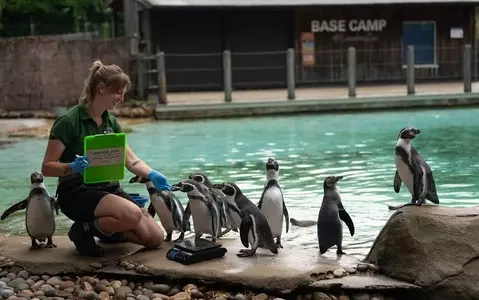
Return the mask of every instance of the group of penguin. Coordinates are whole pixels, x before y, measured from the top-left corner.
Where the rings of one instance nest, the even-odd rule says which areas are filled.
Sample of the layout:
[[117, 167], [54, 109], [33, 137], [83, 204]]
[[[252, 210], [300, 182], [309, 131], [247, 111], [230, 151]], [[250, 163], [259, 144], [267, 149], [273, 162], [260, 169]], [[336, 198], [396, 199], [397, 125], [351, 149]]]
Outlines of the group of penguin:
[[[158, 191], [149, 179], [136, 176], [130, 179], [129, 183], [142, 183], [146, 186], [150, 200], [148, 211], [153, 218], [157, 214], [167, 234], [165, 241], [172, 241], [173, 230], [179, 231], [181, 235], [174, 241], [183, 241], [186, 231], [192, 231], [189, 219], [193, 218], [195, 238], [200, 238], [207, 233], [213, 242], [230, 231], [239, 232], [241, 242], [246, 249], [241, 249], [237, 255], [241, 257], [254, 256], [258, 248], [266, 249], [278, 255], [278, 248], [283, 248], [281, 241], [284, 223], [287, 234], [290, 223], [299, 226], [308, 226], [317, 225], [317, 234], [320, 253], [325, 253], [330, 247], [337, 246], [337, 255], [346, 254], [342, 249], [343, 230], [341, 220], [347, 225], [352, 237], [355, 232], [355, 226], [350, 216], [343, 206], [337, 184], [344, 176], [327, 176], [323, 182], [324, 193], [317, 221], [300, 221], [290, 218], [279, 179], [279, 163], [273, 158], [269, 158], [266, 163], [266, 178], [261, 196], [257, 205], [244, 195], [238, 185], [233, 182], [212, 183], [203, 172], [194, 172], [189, 174], [188, 178], [172, 185], [172, 191]], [[439, 204], [435, 183], [431, 169], [412, 144], [412, 140], [421, 132], [416, 127], [404, 127], [399, 132], [395, 149], [395, 162], [396, 170], [393, 182], [394, 191], [398, 194], [403, 181], [412, 197], [411, 202], [400, 206], [388, 206], [392, 211], [408, 205], [423, 205], [426, 199], [434, 203]], [[40, 247], [37, 241], [46, 242], [46, 248], [56, 247], [52, 240], [52, 236], [55, 230], [55, 209], [58, 216], [58, 207], [55, 199], [48, 194], [43, 181], [43, 175], [37, 171], [30, 175], [31, 186], [29, 195], [23, 200], [8, 208], [0, 218], [2, 220], [15, 211], [26, 209], [26, 230], [32, 241], [31, 251]], [[185, 192], [189, 200], [184, 208], [174, 192]]]

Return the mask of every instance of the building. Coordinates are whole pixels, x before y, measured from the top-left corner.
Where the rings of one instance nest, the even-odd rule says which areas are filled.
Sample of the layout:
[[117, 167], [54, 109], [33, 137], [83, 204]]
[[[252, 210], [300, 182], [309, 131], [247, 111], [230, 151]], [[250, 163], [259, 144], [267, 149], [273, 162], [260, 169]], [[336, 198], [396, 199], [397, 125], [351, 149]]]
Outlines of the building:
[[[165, 52], [168, 91], [205, 90], [222, 89], [222, 52], [229, 49], [232, 53], [233, 81], [234, 89], [286, 87], [286, 49], [292, 48], [296, 49], [296, 86], [344, 83], [347, 81], [347, 49], [352, 46], [357, 50], [357, 82], [404, 82], [407, 46], [412, 44], [415, 48], [416, 80], [456, 80], [462, 77], [462, 53], [465, 44], [471, 44], [473, 56], [473, 75], [477, 78], [476, 53], [476, 1], [375, 0], [185, 0], [117, 0], [110, 3], [116, 12], [124, 11], [126, 33], [132, 36], [137, 32], [145, 44], [144, 52], [155, 53], [159, 51]], [[138, 14], [128, 13], [137, 10]]]

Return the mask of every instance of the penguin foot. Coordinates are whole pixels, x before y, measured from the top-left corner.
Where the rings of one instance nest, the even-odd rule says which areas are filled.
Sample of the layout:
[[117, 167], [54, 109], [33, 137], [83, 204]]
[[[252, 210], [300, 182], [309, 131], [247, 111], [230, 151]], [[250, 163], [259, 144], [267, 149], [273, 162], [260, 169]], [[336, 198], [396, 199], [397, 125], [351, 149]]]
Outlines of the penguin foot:
[[31, 238], [31, 244], [32, 244], [30, 248], [30, 250], [36, 250], [40, 248], [40, 244], [38, 244], [36, 240], [33, 238]]
[[342, 255], [347, 254], [341, 250], [338, 249], [336, 253], [338, 254], [336, 255]]
[[49, 237], [47, 243], [45, 247], [48, 248], [57, 248], [57, 245], [54, 244], [52, 240], [52, 237]]
[[237, 256], [240, 257], [249, 257], [254, 255], [255, 253], [255, 251], [254, 250], [246, 249], [240, 249], [239, 252], [241, 253], [237, 253]]
[[175, 240], [173, 241], [177, 243], [179, 242], [182, 242], [184, 239], [184, 232], [182, 232], [179, 237]]
[[279, 248], [283, 248], [282, 244], [281, 243], [281, 238], [279, 237], [277, 237], [276, 242], [276, 246]]
[[169, 242], [167, 241], [171, 241], [172, 237], [172, 232], [168, 232], [170, 233], [167, 233], [167, 235], [164, 241]]
[[232, 229], [227, 228], [229, 229], [226, 229], [217, 236], [220, 237], [224, 235], [230, 231]]

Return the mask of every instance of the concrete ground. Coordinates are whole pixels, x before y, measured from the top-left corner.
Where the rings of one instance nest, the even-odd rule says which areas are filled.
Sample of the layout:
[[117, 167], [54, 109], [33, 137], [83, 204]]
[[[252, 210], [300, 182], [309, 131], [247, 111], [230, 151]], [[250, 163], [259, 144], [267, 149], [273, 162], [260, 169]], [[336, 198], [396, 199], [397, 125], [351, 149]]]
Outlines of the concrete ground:
[[[237, 236], [233, 236], [222, 238], [218, 241], [228, 250], [224, 257], [190, 265], [185, 265], [166, 259], [166, 253], [172, 246], [172, 242], [166, 242], [158, 249], [145, 251], [139, 246], [128, 243], [112, 245], [104, 245], [107, 255], [102, 258], [91, 258], [79, 256], [67, 236], [54, 236], [53, 241], [58, 248], [42, 248], [34, 251], [29, 250], [31, 240], [26, 236], [2, 237], [0, 244], [0, 265], [13, 264], [25, 268], [30, 274], [91, 273], [107, 273], [120, 278], [125, 275], [160, 276], [170, 279], [185, 279], [202, 280], [208, 282], [220, 282], [228, 284], [242, 284], [252, 288], [281, 291], [307, 286], [315, 288], [341, 285], [347, 288], [356, 289], [360, 288], [397, 289], [419, 289], [417, 286], [367, 272], [355, 271], [353, 267], [360, 270], [357, 259], [344, 255], [340, 258], [336, 258], [335, 249], [331, 249], [326, 256], [322, 256], [318, 253], [303, 249], [290, 243], [284, 243], [284, 248], [279, 250], [279, 254], [275, 255], [261, 248], [254, 257], [241, 258], [236, 255], [242, 246]], [[344, 271], [352, 272], [348, 276], [337, 278], [332, 278], [335, 270], [340, 273]]]

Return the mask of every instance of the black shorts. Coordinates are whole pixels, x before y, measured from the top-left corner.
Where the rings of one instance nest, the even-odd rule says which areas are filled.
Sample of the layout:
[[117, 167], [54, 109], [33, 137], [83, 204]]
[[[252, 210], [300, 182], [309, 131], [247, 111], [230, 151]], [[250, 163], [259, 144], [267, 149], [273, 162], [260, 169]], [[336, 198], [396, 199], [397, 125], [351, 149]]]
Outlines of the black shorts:
[[58, 197], [58, 202], [61, 210], [70, 220], [81, 222], [88, 222], [93, 220], [96, 218], [94, 212], [98, 204], [103, 197], [109, 194], [114, 194], [131, 201], [136, 204], [130, 195], [123, 190], [118, 183], [87, 185], [83, 183], [82, 179], [79, 177], [77, 178], [68, 180], [59, 184], [57, 189]]

